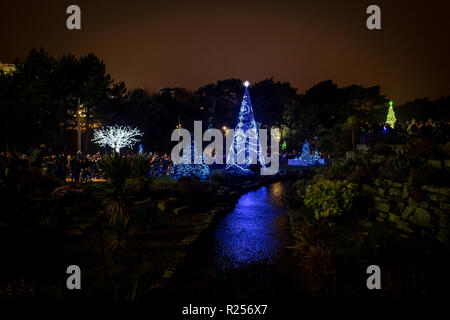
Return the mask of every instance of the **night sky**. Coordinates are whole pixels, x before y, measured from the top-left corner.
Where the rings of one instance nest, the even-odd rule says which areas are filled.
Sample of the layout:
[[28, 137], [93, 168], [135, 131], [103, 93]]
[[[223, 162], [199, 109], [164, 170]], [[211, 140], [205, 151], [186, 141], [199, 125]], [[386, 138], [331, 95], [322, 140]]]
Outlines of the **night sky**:
[[[320, 0], [302, 1], [220, 1], [216, 0], [202, 1], [146, 1], [42, 0], [37, 1], [1, 0], [0, 5], [0, 62], [11, 63], [18, 57], [23, 58], [32, 46], [43, 47], [53, 55], [68, 53], [79, 55], [93, 52], [103, 60], [115, 80], [124, 81], [128, 88], [143, 87], [153, 92], [165, 87], [181, 87], [196, 89], [205, 84], [232, 77], [246, 79], [255, 82], [272, 76], [277, 80], [290, 82], [302, 92], [322, 80], [332, 79], [340, 86], [353, 84], [370, 85], [381, 85], [382, 92], [398, 103], [421, 97], [437, 98], [450, 93], [450, 21], [450, 1], [359, 1], [355, 0], [337, 1]], [[66, 7], [71, 4], [80, 5], [82, 13], [82, 31], [71, 31], [66, 28]], [[382, 13], [382, 30], [371, 31], [366, 28], [366, 7], [371, 4], [380, 5]]]

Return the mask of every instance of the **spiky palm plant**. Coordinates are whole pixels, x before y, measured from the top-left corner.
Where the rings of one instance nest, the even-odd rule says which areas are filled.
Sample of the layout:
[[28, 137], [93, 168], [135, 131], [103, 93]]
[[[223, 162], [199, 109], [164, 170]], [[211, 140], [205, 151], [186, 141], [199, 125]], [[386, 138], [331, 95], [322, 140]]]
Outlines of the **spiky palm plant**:
[[133, 162], [132, 171], [135, 176], [141, 177], [145, 177], [148, 171], [150, 170], [151, 166], [150, 162], [152, 158], [146, 155], [136, 155], [130, 160]]
[[130, 160], [126, 157], [121, 157], [119, 153], [113, 151], [113, 153], [104, 157], [101, 162], [101, 165], [112, 184], [114, 189], [114, 191], [118, 192], [122, 191], [125, 181], [129, 176], [131, 171]]

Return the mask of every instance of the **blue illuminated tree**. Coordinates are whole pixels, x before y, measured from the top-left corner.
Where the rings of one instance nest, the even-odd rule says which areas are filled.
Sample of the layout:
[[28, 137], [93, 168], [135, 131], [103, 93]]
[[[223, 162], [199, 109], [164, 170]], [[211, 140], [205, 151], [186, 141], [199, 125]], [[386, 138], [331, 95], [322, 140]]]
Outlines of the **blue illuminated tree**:
[[[227, 170], [237, 173], [253, 173], [249, 168], [250, 164], [255, 163], [259, 160], [260, 164], [263, 165], [261, 157], [261, 148], [259, 138], [257, 125], [255, 120], [248, 89], [249, 81], [244, 81], [245, 90], [240, 109], [238, 120], [235, 129], [235, 135], [232, 142], [228, 156], [226, 170]], [[244, 156], [244, 163], [240, 164], [238, 160], [240, 156]], [[248, 137], [244, 134], [248, 133]]]
[[299, 159], [302, 160], [309, 161], [313, 160], [313, 156], [311, 154], [308, 141], [306, 139], [305, 141], [302, 148], [302, 153]]
[[321, 159], [317, 149], [316, 149], [313, 156], [313, 164], [315, 165], [319, 165]]
[[196, 159], [198, 163], [198, 161], [202, 156], [198, 154], [194, 138], [192, 133], [191, 136], [191, 145], [187, 147], [183, 154], [181, 163], [174, 164], [170, 174], [177, 179], [181, 177], [197, 177], [201, 179], [208, 179], [210, 174], [210, 170], [208, 165], [207, 165], [202, 158], [202, 163], [198, 164], [195, 163]]

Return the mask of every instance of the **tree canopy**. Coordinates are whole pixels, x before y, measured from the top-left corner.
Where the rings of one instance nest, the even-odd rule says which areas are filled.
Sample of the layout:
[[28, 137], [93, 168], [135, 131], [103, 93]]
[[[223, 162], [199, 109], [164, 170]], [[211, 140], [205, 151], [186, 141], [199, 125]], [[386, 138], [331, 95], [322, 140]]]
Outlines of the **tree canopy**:
[[[242, 79], [231, 78], [208, 84], [194, 91], [181, 88], [166, 88], [152, 93], [140, 88], [128, 91], [123, 82], [115, 82], [107, 72], [104, 62], [93, 54], [76, 57], [69, 54], [54, 58], [42, 49], [32, 49], [24, 59], [16, 61], [17, 71], [6, 75], [0, 75], [0, 112], [2, 124], [0, 130], [1, 148], [15, 148], [28, 149], [41, 143], [45, 143], [58, 149], [73, 150], [75, 143], [74, 126], [80, 102], [84, 118], [84, 150], [88, 150], [93, 125], [124, 125], [138, 128], [144, 132], [143, 142], [146, 149], [169, 152], [171, 148], [170, 136], [173, 130], [179, 123], [191, 131], [194, 120], [202, 120], [204, 130], [209, 126], [218, 128], [235, 126], [244, 89]], [[270, 78], [251, 84], [250, 91], [255, 117], [260, 128], [282, 127], [283, 140], [290, 146], [300, 146], [306, 138], [319, 137], [323, 141], [337, 133], [349, 123], [349, 119], [378, 119], [376, 114], [386, 115], [388, 99], [382, 94], [379, 86], [366, 87], [355, 85], [339, 88], [332, 80], [322, 81], [301, 94], [288, 82], [281, 82]], [[442, 98], [436, 101], [426, 99], [416, 100], [395, 108], [398, 118], [403, 121], [413, 117], [448, 117], [449, 98]]]

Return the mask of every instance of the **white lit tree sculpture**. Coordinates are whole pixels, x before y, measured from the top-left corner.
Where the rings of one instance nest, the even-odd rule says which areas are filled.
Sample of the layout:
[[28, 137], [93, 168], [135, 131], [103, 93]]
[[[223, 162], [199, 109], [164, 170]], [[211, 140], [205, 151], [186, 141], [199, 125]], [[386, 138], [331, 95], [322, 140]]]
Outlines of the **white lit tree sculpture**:
[[118, 154], [121, 148], [126, 147], [131, 147], [135, 144], [141, 140], [138, 138], [144, 134], [137, 128], [132, 129], [125, 126], [121, 126], [115, 125], [101, 128], [94, 131], [94, 136], [92, 140], [94, 143], [98, 144], [103, 147], [107, 146], [107, 145], [114, 149]]

